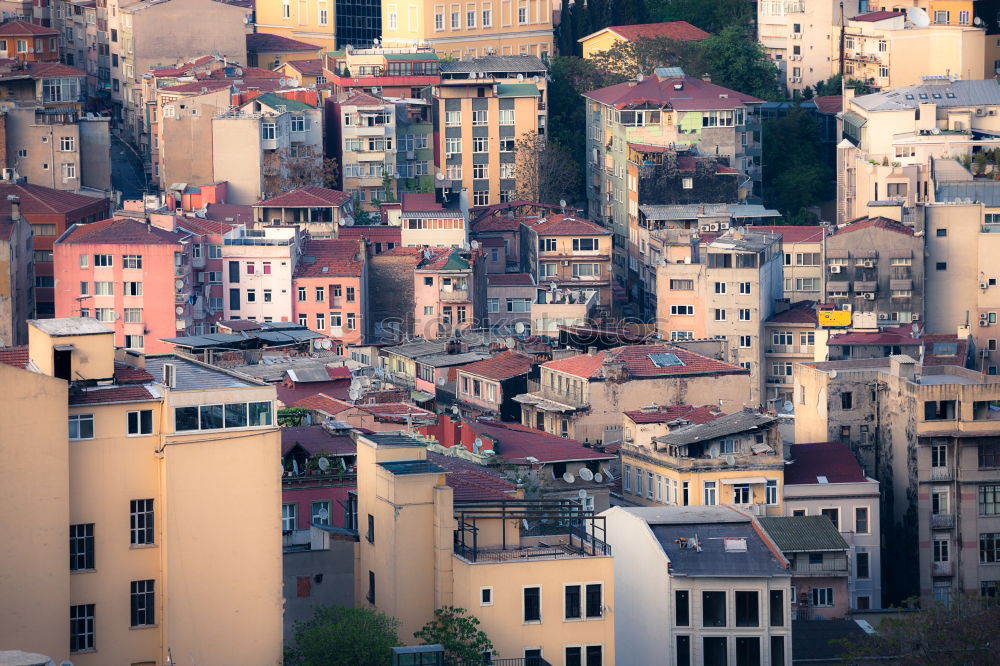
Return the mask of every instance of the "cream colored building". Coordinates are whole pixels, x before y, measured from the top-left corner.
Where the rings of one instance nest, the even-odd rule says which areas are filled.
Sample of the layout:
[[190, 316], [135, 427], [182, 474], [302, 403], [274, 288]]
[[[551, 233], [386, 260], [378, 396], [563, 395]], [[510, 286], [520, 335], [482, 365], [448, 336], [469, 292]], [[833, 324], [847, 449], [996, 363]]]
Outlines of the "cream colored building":
[[[406, 642], [432, 617], [436, 607], [451, 605], [463, 608], [476, 618], [503, 658], [541, 657], [552, 663], [571, 663], [575, 655], [590, 655], [590, 663], [615, 664], [614, 573], [612, 556], [603, 539], [604, 520], [581, 508], [560, 509], [557, 505], [494, 492], [489, 499], [471, 502], [452, 483], [446, 470], [427, 458], [427, 441], [411, 432], [399, 431], [359, 435], [357, 444], [359, 546], [357, 552], [355, 600], [400, 620], [399, 636]], [[539, 533], [539, 521], [569, 516], [569, 510], [584, 523], [583, 535]]]
[[704, 245], [690, 232], [681, 235], [674, 249], [679, 256], [672, 262], [657, 266], [657, 329], [662, 337], [679, 340], [724, 336], [729, 342], [730, 357], [725, 360], [748, 369], [751, 377], [750, 405], [762, 405], [765, 399], [763, 362], [765, 348], [761, 340], [764, 322], [769, 318], [782, 294], [783, 256], [780, 245], [781, 237], [776, 234], [732, 229]]
[[435, 0], [384, 0], [382, 4], [382, 41], [386, 47], [406, 47], [428, 44], [442, 56], [449, 56], [457, 60], [482, 56], [533, 55], [541, 58], [553, 53], [553, 12], [556, 8], [551, 0], [522, 0], [516, 3], [505, 0], [476, 0], [472, 2], [446, 2]]
[[12, 201], [12, 208], [10, 219], [0, 219], [0, 346], [23, 345], [27, 340], [26, 320], [34, 316], [34, 287], [35, 281], [32, 245], [32, 229], [27, 220], [20, 215], [20, 204]]
[[884, 557], [894, 565], [884, 568], [884, 604], [891, 604], [916, 594], [945, 601], [960, 593], [996, 594], [994, 535], [1000, 532], [1000, 510], [995, 494], [1000, 485], [1000, 447], [995, 436], [998, 420], [995, 406], [1000, 398], [1000, 379], [951, 365], [920, 365], [907, 355], [887, 358], [805, 364], [795, 366], [795, 435], [798, 442], [840, 441], [848, 445], [867, 474], [881, 484], [881, 520]]
[[608, 540], [614, 549], [616, 657], [620, 663], [666, 666], [672, 664], [792, 664], [789, 563], [751, 517], [726, 506], [633, 508], [615, 507], [601, 514], [608, 522]]
[[[302, 251], [302, 240], [298, 226], [268, 226], [252, 230], [239, 227], [226, 234], [223, 239], [222, 258], [224, 263], [223, 278], [224, 318], [269, 322], [293, 322], [292, 279]], [[324, 287], [316, 287], [317, 302], [325, 300]]]
[[263, 2], [259, 8], [255, 8], [255, 28], [257, 32], [277, 35], [315, 45], [329, 51], [335, 50], [337, 45], [334, 26], [335, 20], [336, 0], [306, 0], [302, 2]]
[[[0, 551], [0, 618], [0, 642], [90, 665], [167, 662], [182, 658], [203, 663], [279, 663], [282, 645], [280, 481], [270, 461], [279, 460], [280, 442], [274, 418], [274, 387], [175, 355], [147, 357], [113, 348], [113, 331], [93, 319], [31, 320], [28, 348], [4, 349], [0, 376], [10, 390], [4, 410], [20, 409], [20, 417], [9, 411], [3, 420], [4, 522], [9, 532]], [[218, 527], [230, 521], [231, 506], [240, 506], [241, 524], [253, 533], [253, 546]], [[48, 471], [47, 481], [28, 471], [41, 465]], [[23, 419], [26, 412], [47, 414], [46, 419]]]
[[[837, 148], [837, 222], [841, 223], [868, 215], [871, 202], [883, 203], [872, 215], [888, 216], [912, 226], [916, 220], [915, 206], [932, 200], [932, 159], [970, 157], [975, 150], [1000, 147], [1000, 142], [992, 137], [1000, 133], [1000, 89], [993, 80], [952, 80], [948, 76], [925, 77], [921, 83], [879, 93], [854, 97], [851, 90], [845, 91], [844, 110], [840, 117], [843, 137]], [[895, 206], [895, 213], [887, 204]]]

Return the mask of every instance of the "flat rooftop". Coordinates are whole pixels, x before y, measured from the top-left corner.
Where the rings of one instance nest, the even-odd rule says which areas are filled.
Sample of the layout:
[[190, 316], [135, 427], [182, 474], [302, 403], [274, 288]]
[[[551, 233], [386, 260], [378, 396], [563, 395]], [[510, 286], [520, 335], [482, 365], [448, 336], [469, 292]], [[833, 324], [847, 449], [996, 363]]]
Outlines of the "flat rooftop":
[[379, 446], [412, 446], [425, 447], [426, 443], [424, 439], [406, 431], [397, 431], [393, 432], [383, 432], [364, 434], [363, 437]]
[[427, 460], [418, 460], [414, 461], [385, 462], [378, 465], [395, 475], [432, 474], [437, 474], [446, 473], [445, 469]]
[[113, 333], [113, 329], [93, 318], [54, 318], [52, 319], [37, 319], [31, 320], [27, 322], [50, 336], [69, 336], [102, 334]]
[[257, 388], [268, 385], [248, 377], [244, 377], [174, 355], [146, 356], [145, 369], [154, 377], [157, 382], [163, 383], [164, 365], [173, 364], [175, 368], [175, 387], [171, 390], [180, 391], [189, 391], [215, 389], [240, 388]]

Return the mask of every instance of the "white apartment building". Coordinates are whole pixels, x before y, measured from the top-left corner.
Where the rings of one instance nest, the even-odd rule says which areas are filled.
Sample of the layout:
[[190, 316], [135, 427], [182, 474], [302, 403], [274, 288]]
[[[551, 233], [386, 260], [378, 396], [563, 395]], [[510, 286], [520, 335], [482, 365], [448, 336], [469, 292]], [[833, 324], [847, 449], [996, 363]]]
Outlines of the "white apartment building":
[[300, 257], [302, 240], [297, 227], [269, 226], [251, 230], [240, 227], [225, 235], [222, 254], [224, 264], [223, 277], [225, 319], [240, 319], [269, 322], [293, 322], [292, 277]]

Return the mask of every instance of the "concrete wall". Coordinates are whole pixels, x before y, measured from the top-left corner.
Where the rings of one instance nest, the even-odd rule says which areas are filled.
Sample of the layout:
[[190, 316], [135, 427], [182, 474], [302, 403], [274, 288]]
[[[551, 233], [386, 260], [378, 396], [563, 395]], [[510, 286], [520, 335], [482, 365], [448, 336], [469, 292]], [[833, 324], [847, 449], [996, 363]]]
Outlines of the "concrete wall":
[[[287, 643], [294, 637], [294, 623], [308, 621], [318, 607], [330, 605], [353, 606], [356, 601], [354, 597], [354, 569], [356, 544], [352, 541], [330, 540], [330, 550], [287, 551], [283, 556], [284, 619], [284, 638]], [[308, 580], [300, 586], [298, 581], [304, 578]]]
[[91, 119], [87, 118], [81, 119], [79, 124], [80, 142], [80, 164], [83, 186], [108, 191], [111, 187], [110, 136], [110, 119], [101, 117]]
[[22, 345], [27, 343], [27, 331], [26, 320], [34, 316], [34, 302], [32, 297], [34, 285], [34, 276], [31, 227], [24, 217], [12, 222], [10, 237], [6, 240], [0, 240], [0, 346]]
[[[157, 107], [159, 139], [158, 139], [160, 187], [165, 188], [175, 183], [205, 184], [215, 182], [213, 154], [213, 117], [226, 110], [230, 102], [228, 89], [190, 97], [179, 97], [162, 93], [158, 94]], [[163, 109], [168, 106], [173, 106], [173, 116], [165, 116]]]
[[[78, 123], [36, 123], [35, 111], [41, 108], [33, 105], [22, 107], [14, 107], [6, 112], [6, 148], [10, 165], [31, 184], [62, 190], [77, 190], [81, 185], [80, 128]], [[77, 177], [70, 179], [63, 179], [62, 164], [72, 164]], [[62, 152], [60, 141], [64, 136], [73, 140], [74, 150]], [[20, 157], [18, 151], [25, 151], [26, 157]]]
[[370, 292], [374, 298], [370, 307], [371, 315], [367, 332], [370, 335], [379, 330], [381, 325], [394, 322], [399, 324], [401, 332], [409, 334], [413, 333], [415, 295], [414, 290], [414, 271], [418, 260], [417, 256], [398, 254], [383, 254], [372, 257], [370, 269]]
[[179, 60], [197, 57], [205, 53], [207, 44], [211, 44], [211, 51], [225, 56], [229, 60], [246, 65], [246, 20], [248, 10], [238, 6], [217, 3], [212, 0], [170, 0], [170, 2], [147, 6], [133, 11], [134, 61], [136, 77], [140, 76], [154, 65], [173, 65]]
[[263, 144], [261, 137], [260, 118], [228, 116], [214, 118], [212, 124], [213, 164], [214, 180], [228, 181], [228, 203], [243, 205], [251, 205], [261, 200], [264, 194], [262, 168]]

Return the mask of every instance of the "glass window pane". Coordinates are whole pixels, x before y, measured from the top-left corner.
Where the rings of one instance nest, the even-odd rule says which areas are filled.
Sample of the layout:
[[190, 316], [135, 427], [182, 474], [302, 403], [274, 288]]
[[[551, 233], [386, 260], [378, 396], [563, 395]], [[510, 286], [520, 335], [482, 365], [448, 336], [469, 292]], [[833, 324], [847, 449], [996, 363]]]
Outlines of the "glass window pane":
[[200, 407], [200, 425], [201, 429], [219, 429], [223, 427], [223, 405], [205, 405]]
[[225, 405], [225, 428], [247, 427], [247, 407], [246, 403], [229, 403]]
[[253, 402], [249, 404], [250, 412], [250, 425], [255, 426], [272, 425], [272, 419], [271, 402]]
[[198, 407], [180, 407], [175, 409], [175, 431], [189, 431], [198, 429]]

